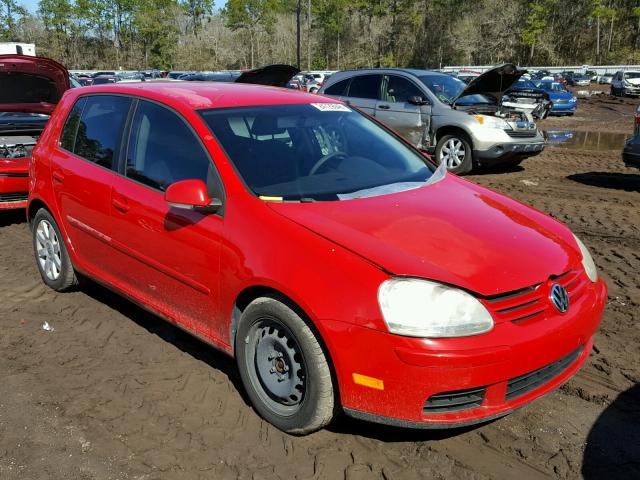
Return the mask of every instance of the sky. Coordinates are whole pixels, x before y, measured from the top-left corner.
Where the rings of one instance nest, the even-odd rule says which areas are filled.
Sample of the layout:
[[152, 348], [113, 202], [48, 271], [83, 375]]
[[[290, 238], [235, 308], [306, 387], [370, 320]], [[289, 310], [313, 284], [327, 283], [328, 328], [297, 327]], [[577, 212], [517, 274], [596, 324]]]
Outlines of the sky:
[[[38, 1], [40, 0], [18, 0], [17, 4], [18, 3], [21, 4], [26, 7], [29, 11], [34, 12], [37, 10], [38, 6]], [[215, 3], [215, 8], [218, 9], [222, 8], [226, 4], [226, 0], [216, 0]]]

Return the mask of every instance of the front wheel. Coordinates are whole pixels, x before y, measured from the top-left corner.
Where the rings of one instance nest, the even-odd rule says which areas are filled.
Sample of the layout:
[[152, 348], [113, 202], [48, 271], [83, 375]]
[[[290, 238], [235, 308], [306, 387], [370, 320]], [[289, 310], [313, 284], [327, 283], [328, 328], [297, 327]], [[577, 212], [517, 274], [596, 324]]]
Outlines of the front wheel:
[[303, 314], [285, 299], [273, 296], [258, 298], [247, 307], [241, 317], [236, 340], [236, 355], [241, 379], [253, 406], [263, 418], [285, 432], [301, 435], [310, 433], [328, 424], [334, 416], [335, 401], [333, 382], [328, 362], [322, 347], [314, 333], [303, 319]]
[[449, 134], [443, 136], [438, 140], [435, 151], [437, 164], [445, 163], [448, 171], [458, 174], [463, 174], [471, 171], [473, 166], [472, 150], [470, 142], [466, 136], [462, 134]]

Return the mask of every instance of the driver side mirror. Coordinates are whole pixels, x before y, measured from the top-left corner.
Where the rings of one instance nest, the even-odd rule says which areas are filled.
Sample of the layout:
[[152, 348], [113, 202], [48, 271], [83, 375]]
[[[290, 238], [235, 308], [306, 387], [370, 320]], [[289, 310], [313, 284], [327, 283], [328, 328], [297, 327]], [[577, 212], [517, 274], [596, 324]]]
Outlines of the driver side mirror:
[[165, 202], [169, 205], [175, 208], [190, 210], [203, 213], [216, 213], [222, 206], [221, 200], [216, 198], [213, 199], [209, 198], [206, 185], [202, 180], [192, 179], [175, 182], [166, 188], [165, 195]]
[[429, 103], [426, 99], [420, 96], [413, 96], [408, 99], [408, 103], [419, 106], [428, 105]]

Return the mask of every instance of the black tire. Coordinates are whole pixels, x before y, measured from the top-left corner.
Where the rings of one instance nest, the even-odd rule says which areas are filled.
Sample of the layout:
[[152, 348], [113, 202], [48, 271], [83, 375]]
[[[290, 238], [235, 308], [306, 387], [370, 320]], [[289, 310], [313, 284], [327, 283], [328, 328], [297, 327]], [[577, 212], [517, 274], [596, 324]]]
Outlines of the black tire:
[[612, 96], [616, 96], [615, 90], [613, 86], [611, 86], [610, 89], [610, 93]]
[[291, 434], [304, 435], [322, 428], [332, 420], [336, 407], [336, 399], [331, 372], [327, 359], [319, 340], [303, 318], [304, 314], [285, 299], [277, 296], [256, 298], [242, 313], [235, 342], [237, 364], [244, 387], [255, 409], [266, 420], [281, 430]]
[[[50, 212], [43, 208], [37, 212], [32, 223], [32, 239], [36, 264], [44, 283], [49, 287], [58, 292], [68, 291], [77, 285], [78, 281], [73, 268], [63, 237], [57, 224]], [[49, 229], [49, 236], [41, 236], [45, 226]], [[44, 260], [40, 255], [39, 251], [46, 255], [49, 260]], [[47, 265], [56, 270], [47, 269]]]
[[436, 145], [435, 152], [436, 161], [439, 165], [447, 154], [446, 149], [451, 147], [451, 141], [455, 144], [460, 143], [464, 149], [464, 155], [461, 162], [456, 166], [451, 167], [447, 166], [448, 171], [460, 175], [462, 175], [471, 171], [473, 167], [473, 157], [471, 143], [466, 135], [461, 133], [443, 135], [438, 141]]

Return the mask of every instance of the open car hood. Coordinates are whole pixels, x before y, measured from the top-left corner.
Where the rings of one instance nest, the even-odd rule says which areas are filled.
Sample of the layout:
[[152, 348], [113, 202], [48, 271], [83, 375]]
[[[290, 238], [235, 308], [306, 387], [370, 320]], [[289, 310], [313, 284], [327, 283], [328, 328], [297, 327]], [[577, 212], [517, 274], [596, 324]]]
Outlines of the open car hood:
[[528, 72], [527, 70], [519, 69], [513, 64], [504, 64], [487, 71], [470, 81], [466, 88], [459, 93], [451, 102], [453, 106], [462, 97], [475, 94], [480, 94], [492, 97], [498, 104], [504, 93], [523, 75]]
[[64, 92], [70, 88], [69, 74], [66, 68], [53, 60], [47, 58], [17, 55], [0, 55], [0, 111], [22, 112], [51, 114]]
[[243, 72], [235, 81], [235, 83], [246, 83], [280, 87], [284, 88], [294, 75], [295, 75], [301, 71], [293, 66], [282, 64], [274, 64]]

